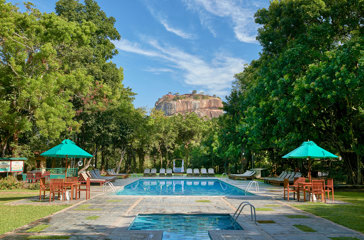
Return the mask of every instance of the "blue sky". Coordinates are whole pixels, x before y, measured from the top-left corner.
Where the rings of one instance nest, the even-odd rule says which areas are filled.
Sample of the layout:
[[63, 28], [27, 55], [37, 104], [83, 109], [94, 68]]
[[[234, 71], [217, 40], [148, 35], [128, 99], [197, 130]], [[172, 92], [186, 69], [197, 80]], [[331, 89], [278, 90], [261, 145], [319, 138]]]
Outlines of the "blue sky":
[[[97, 0], [101, 8], [109, 16], [113, 16], [116, 20], [115, 26], [123, 39], [114, 42], [120, 53], [111, 60], [124, 69], [124, 85], [131, 87], [136, 94], [134, 103], [136, 107], [145, 107], [148, 111], [153, 107], [158, 98], [169, 92], [182, 94], [189, 93], [193, 90], [211, 95], [216, 94], [224, 99], [229, 93], [235, 74], [240, 72], [244, 69], [244, 65], [259, 57], [260, 45], [255, 39], [259, 25], [254, 23], [254, 14], [259, 8], [268, 7], [270, 0], [157, 0]], [[30, 0], [43, 12], [53, 12], [55, 5], [55, 0]], [[11, 0], [10, 2], [22, 5], [20, 0]]]

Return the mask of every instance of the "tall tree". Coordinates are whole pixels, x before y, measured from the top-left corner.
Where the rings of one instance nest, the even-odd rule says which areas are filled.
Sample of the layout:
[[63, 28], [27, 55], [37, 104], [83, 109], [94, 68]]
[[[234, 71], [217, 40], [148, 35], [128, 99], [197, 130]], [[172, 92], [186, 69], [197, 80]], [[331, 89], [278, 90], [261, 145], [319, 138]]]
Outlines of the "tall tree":
[[[30, 142], [41, 144], [45, 142], [51, 143], [62, 135], [68, 135], [80, 127], [80, 122], [73, 120], [76, 112], [72, 102], [75, 96], [84, 97], [88, 95], [90, 91], [98, 91], [92, 84], [92, 76], [88, 75], [86, 69], [81, 65], [69, 65], [80, 58], [73, 53], [88, 49], [92, 34], [95, 30], [94, 24], [85, 21], [83, 25], [70, 22], [53, 14], [41, 13], [30, 4], [27, 4], [27, 11], [22, 13], [14, 6], [1, 0], [0, 5], [1, 16], [0, 37], [0, 103], [2, 110], [0, 117], [1, 147], [0, 155], [18, 155], [21, 148]], [[21, 138], [29, 133], [27, 140]]]

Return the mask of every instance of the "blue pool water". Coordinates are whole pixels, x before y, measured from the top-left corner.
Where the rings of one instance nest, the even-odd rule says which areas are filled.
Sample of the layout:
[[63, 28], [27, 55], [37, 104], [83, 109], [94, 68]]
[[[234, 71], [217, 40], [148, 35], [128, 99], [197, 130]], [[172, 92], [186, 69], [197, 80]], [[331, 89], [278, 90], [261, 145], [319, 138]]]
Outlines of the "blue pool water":
[[235, 222], [231, 216], [227, 214], [200, 214], [196, 215], [174, 214], [139, 214], [130, 226], [128, 230], [163, 230], [163, 239], [176, 240], [184, 239], [189, 240], [195, 239], [202, 240], [209, 240], [208, 231], [211, 230], [242, 230], [241, 226]]
[[116, 195], [190, 195], [209, 196], [232, 195], [254, 195], [250, 193], [219, 180], [215, 179], [208, 180], [200, 179], [141, 179], [130, 184], [124, 187], [124, 189], [117, 192]]

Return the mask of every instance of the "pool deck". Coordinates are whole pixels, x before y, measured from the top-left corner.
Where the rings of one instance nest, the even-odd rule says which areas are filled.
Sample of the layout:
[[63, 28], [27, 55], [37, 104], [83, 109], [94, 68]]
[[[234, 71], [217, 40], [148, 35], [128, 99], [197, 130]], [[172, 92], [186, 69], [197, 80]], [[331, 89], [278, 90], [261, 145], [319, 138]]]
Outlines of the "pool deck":
[[[133, 196], [127, 196], [104, 193], [101, 186], [92, 186], [91, 199], [87, 201], [79, 200], [74, 205], [55, 214], [18, 229], [13, 232], [0, 237], [4, 239], [23, 239], [31, 235], [48, 236], [52, 235], [68, 236], [72, 239], [115, 239], [125, 240], [140, 239], [161, 240], [163, 231], [132, 231], [126, 230], [137, 214], [168, 213], [196, 214], [225, 213], [233, 214], [242, 201], [247, 201], [254, 205], [257, 210], [257, 221], [269, 221], [274, 223], [254, 223], [250, 218], [250, 210], [246, 207], [237, 220], [244, 230], [240, 231], [208, 231], [212, 240], [239, 239], [247, 239], [258, 240], [262, 239], [309, 240], [329, 239], [333, 237], [350, 237], [364, 240], [364, 235], [332, 222], [292, 207], [282, 197], [282, 187], [259, 183], [260, 191], [253, 196]], [[250, 181], [239, 181], [222, 178], [219, 179], [244, 190]], [[118, 189], [140, 178], [117, 179], [114, 184]], [[49, 227], [37, 233], [27, 233], [26, 230], [40, 224], [47, 224]], [[42, 202], [27, 199], [14, 202], [10, 204], [50, 204], [46, 201]], [[295, 227], [296, 224], [310, 226], [315, 232], [304, 232]], [[306, 218], [289, 218], [289, 215], [302, 215]], [[57, 200], [55, 204], [65, 204]], [[202, 202], [197, 200], [208, 200]], [[299, 202], [291, 200], [295, 203]], [[306, 204], [302, 202], [298, 204]]]

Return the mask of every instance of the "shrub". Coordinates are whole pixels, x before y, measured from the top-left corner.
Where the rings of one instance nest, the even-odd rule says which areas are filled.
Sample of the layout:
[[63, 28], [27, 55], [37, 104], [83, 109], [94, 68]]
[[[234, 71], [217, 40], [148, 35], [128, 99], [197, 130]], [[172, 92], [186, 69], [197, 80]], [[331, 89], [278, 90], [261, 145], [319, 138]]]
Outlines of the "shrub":
[[39, 183], [27, 183], [20, 181], [19, 181], [13, 176], [9, 176], [2, 179], [0, 179], [0, 190], [5, 190], [20, 189], [39, 190]]
[[21, 188], [23, 187], [23, 183], [18, 181], [14, 176], [8, 176], [8, 177], [1, 179], [0, 180], [0, 190], [9, 190], [14, 189]]

